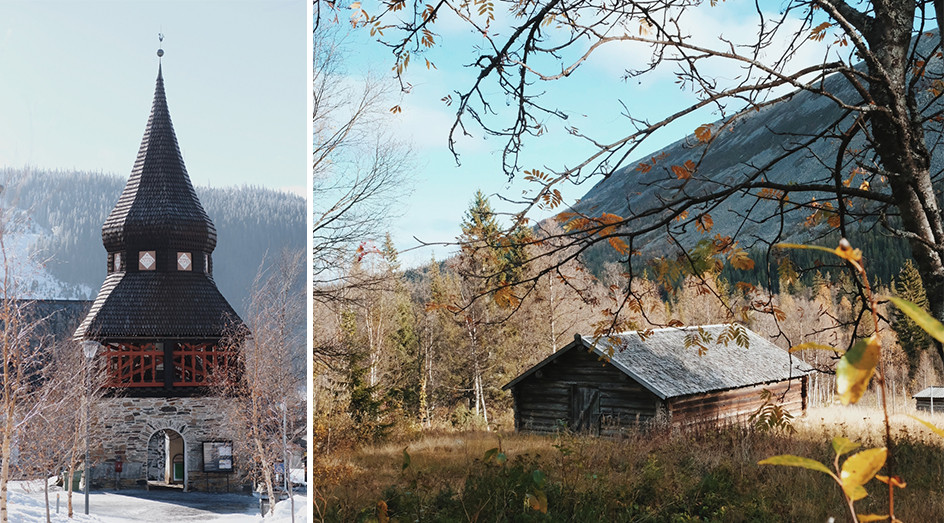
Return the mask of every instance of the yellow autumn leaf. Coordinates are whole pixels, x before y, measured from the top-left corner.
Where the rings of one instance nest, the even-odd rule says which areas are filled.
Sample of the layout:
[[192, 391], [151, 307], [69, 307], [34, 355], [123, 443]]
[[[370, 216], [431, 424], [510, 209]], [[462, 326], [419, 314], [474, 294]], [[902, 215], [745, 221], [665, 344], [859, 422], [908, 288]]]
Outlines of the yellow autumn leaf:
[[829, 351], [841, 354], [843, 351], [828, 345], [818, 343], [814, 342], [805, 342], [794, 346], [789, 349], [789, 353], [797, 352], [805, 350], [822, 350]]
[[847, 405], [857, 402], [866, 390], [880, 357], [880, 347], [877, 339], [874, 335], [858, 341], [843, 355], [836, 367], [836, 384], [841, 403]]
[[547, 514], [547, 498], [545, 493], [539, 490], [532, 493], [527, 493], [525, 498], [528, 506], [532, 509], [540, 512], [543, 514]]
[[826, 33], [824, 32], [832, 25], [828, 22], [823, 22], [815, 27], [811, 29], [811, 34], [810, 39], [816, 41], [822, 41], [824, 38]]
[[882, 475], [876, 474], [875, 479], [883, 483], [887, 484], [891, 483], [891, 485], [897, 488], [903, 488], [907, 487], [907, 483], [898, 476], [894, 476], [890, 477]]
[[806, 457], [791, 455], [780, 455], [767, 458], [758, 462], [759, 465], [769, 465], [788, 466], [808, 469], [825, 473], [831, 476], [835, 477], [833, 473], [825, 465], [818, 461]]
[[749, 254], [745, 251], [741, 249], [736, 249], [729, 258], [730, 263], [733, 268], [741, 270], [749, 270], [753, 269], [755, 265], [754, 260], [750, 258]]
[[936, 319], [927, 312], [913, 303], [897, 297], [889, 297], [888, 299], [899, 309], [927, 333], [940, 342], [944, 343], [944, 326]]
[[834, 437], [831, 443], [837, 456], [840, 456], [858, 449], [862, 445], [852, 441], [847, 438], [840, 436]]
[[856, 500], [866, 496], [863, 485], [871, 480], [884, 465], [887, 457], [887, 448], [866, 449], [851, 456], [844, 462], [840, 471], [840, 478], [843, 489], [851, 499]]
[[920, 418], [910, 415], [908, 416], [918, 421], [924, 425], [940, 437], [944, 438], [944, 431], [935, 425]]
[[495, 291], [493, 298], [496, 304], [503, 308], [510, 308], [515, 307], [520, 304], [520, 298], [515, 295], [511, 287], [506, 285]]
[[862, 254], [860, 249], [853, 249], [850, 243], [844, 238], [840, 240], [839, 244], [834, 251], [835, 254], [840, 257], [856, 264], [862, 260]]

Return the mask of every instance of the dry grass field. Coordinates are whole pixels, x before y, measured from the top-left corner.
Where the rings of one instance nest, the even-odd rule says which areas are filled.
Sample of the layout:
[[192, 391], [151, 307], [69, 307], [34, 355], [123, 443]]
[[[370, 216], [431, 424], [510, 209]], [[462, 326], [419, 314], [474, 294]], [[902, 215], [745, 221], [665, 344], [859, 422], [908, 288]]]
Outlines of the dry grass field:
[[[564, 434], [549, 436], [480, 432], [438, 432], [324, 457], [316, 467], [313, 491], [316, 521], [377, 521], [389, 516], [391, 521], [826, 521], [830, 516], [841, 522], [847, 518], [838, 488], [825, 474], [800, 469], [756, 465], [759, 460], [778, 454], [797, 454], [832, 464], [831, 438], [842, 435], [869, 447], [882, 445], [881, 412], [870, 407], [815, 408], [793, 423], [797, 434], [770, 433], [737, 427], [683, 431], [654, 430], [629, 434], [619, 440]], [[944, 521], [944, 442], [903, 412], [893, 415], [896, 473], [909, 483], [896, 497], [896, 515], [905, 522]], [[887, 513], [886, 487], [874, 480], [867, 485], [870, 495], [856, 504], [859, 513]], [[542, 494], [547, 497], [547, 514], [529, 508], [528, 501]], [[500, 447], [506, 460], [485, 457], [488, 450]], [[944, 427], [944, 416], [923, 414], [923, 418]]]

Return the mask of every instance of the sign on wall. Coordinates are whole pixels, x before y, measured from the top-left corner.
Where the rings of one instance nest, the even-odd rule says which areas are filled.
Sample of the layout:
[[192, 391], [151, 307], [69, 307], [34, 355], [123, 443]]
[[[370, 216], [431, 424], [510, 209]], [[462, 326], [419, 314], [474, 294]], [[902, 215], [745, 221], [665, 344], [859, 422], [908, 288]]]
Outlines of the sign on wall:
[[233, 472], [233, 446], [232, 441], [207, 441], [203, 443], [203, 468], [204, 472]]

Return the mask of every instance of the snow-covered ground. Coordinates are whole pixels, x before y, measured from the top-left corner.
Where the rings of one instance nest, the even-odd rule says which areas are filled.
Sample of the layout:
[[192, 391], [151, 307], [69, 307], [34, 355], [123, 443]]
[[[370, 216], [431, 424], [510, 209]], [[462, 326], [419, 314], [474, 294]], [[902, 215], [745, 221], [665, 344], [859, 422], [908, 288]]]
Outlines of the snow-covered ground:
[[[49, 490], [51, 521], [58, 523], [89, 522], [121, 523], [146, 522], [173, 522], [182, 521], [224, 523], [287, 523], [292, 522], [290, 500], [284, 500], [276, 505], [274, 514], [264, 518], [260, 516], [258, 499], [251, 496], [235, 494], [214, 494], [194, 492], [189, 493], [161, 491], [94, 491], [90, 493], [90, 515], [84, 515], [84, 498], [81, 492], [73, 493], [73, 519], [67, 518], [66, 493], [58, 488]], [[46, 521], [44, 497], [41, 482], [11, 482], [8, 492], [9, 518], [10, 523], [38, 523]], [[295, 495], [295, 523], [307, 522], [308, 498], [304, 495]], [[57, 495], [59, 496], [59, 512], [55, 511]]]

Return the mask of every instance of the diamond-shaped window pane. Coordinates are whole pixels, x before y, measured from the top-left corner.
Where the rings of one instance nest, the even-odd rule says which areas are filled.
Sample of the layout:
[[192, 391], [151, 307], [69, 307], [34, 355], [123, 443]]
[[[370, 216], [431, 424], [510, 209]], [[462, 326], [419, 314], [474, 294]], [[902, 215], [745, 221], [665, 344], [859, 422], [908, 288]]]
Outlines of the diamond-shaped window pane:
[[114, 271], [121, 271], [122, 269], [122, 263], [121, 265], [122, 258], [121, 253], [115, 253], [114, 258]]
[[155, 251], [140, 251], [139, 256], [139, 270], [155, 270], [156, 260]]
[[188, 271], [192, 269], [192, 262], [190, 253], [186, 252], [177, 252], [177, 260], [178, 270]]

